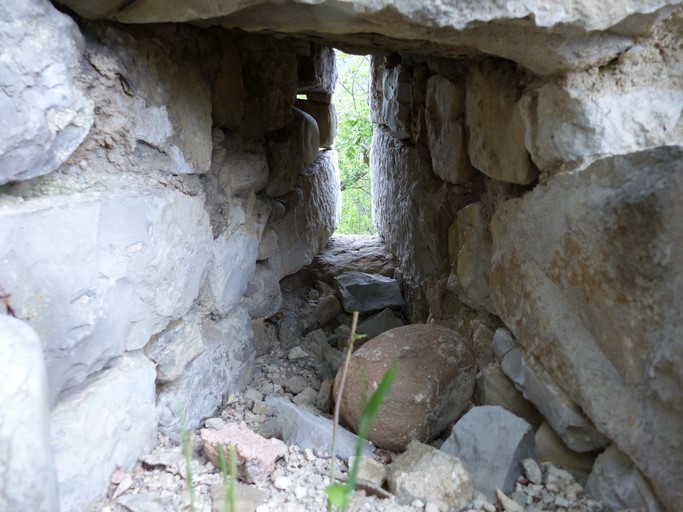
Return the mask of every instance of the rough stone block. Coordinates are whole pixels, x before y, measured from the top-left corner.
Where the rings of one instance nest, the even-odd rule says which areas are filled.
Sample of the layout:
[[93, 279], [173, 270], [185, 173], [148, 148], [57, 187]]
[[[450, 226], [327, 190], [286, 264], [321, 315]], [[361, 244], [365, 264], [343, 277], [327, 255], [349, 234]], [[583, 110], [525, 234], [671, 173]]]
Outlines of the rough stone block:
[[[0, 280], [6, 292], [11, 294], [18, 317], [27, 318], [44, 344], [51, 404], [62, 390], [80, 384], [89, 375], [102, 369], [110, 359], [128, 350], [142, 349], [152, 335], [163, 330], [170, 321], [184, 315], [195, 300], [206, 271], [211, 232], [202, 196], [187, 196], [176, 189], [145, 185], [134, 190], [115, 190], [39, 198], [24, 201], [6, 197], [0, 210], [0, 260], [9, 262], [0, 266]], [[45, 247], [46, 240], [51, 240], [48, 252]]]
[[665, 509], [659, 501], [653, 491], [651, 486], [627, 455], [620, 451], [616, 445], [611, 445], [601, 454], [597, 458], [587, 483], [586, 489], [587, 493], [604, 504], [611, 510], [630, 509], [645, 510], [649, 512], [663, 512]]
[[471, 179], [474, 170], [469, 161], [467, 153], [465, 122], [465, 87], [464, 80], [457, 86], [446, 78], [436, 75], [427, 80], [425, 117], [428, 139], [428, 144], [431, 156], [433, 172], [447, 183], [460, 184], [465, 183]]
[[327, 46], [311, 43], [309, 54], [297, 56], [298, 88], [296, 92], [310, 94], [325, 94], [331, 96], [334, 92], [338, 74], [337, 72], [335, 50]]
[[212, 170], [216, 170], [218, 184], [226, 195], [243, 194], [251, 192], [258, 192], [264, 189], [268, 180], [269, 169], [265, 150], [262, 146], [246, 147], [240, 147], [239, 142], [226, 138], [225, 142], [214, 144], [212, 163]]
[[281, 196], [292, 190], [296, 185], [302, 171], [313, 163], [318, 155], [318, 150], [320, 146], [320, 135], [317, 123], [313, 117], [297, 108], [293, 108], [293, 120], [282, 129], [268, 135], [268, 157], [269, 175], [265, 191], [270, 197]]
[[201, 329], [203, 338], [204, 352], [187, 365], [185, 372], [172, 382], [159, 386], [157, 402], [160, 414], [159, 423], [159, 430], [177, 440], [180, 438], [178, 411], [182, 411], [187, 429], [193, 429], [200, 425], [203, 419], [212, 415], [221, 404], [225, 394], [242, 389], [251, 377], [255, 356], [255, 349], [253, 341], [252, 322], [246, 310], [238, 306], [232, 310], [228, 316], [219, 320], [203, 319]]
[[666, 508], [683, 508], [683, 489], [672, 476], [683, 464], [683, 450], [670, 450], [669, 439], [681, 430], [683, 405], [680, 389], [683, 350], [680, 343], [683, 305], [679, 276], [683, 275], [683, 246], [677, 242], [683, 238], [683, 212], [680, 199], [683, 190], [682, 151], [680, 147], [664, 147], [602, 159], [574, 172], [554, 175], [546, 185], [500, 206], [492, 221], [493, 255], [491, 290], [495, 308], [527, 354], [539, 358], [554, 382], [574, 401], [604, 435], [614, 441], [648, 479]]
[[204, 348], [200, 326], [201, 321], [197, 314], [187, 316], [181, 319], [172, 321], [163, 332], [152, 337], [145, 347], [145, 353], [156, 365], [156, 382], [160, 384], [171, 382], [180, 376], [188, 364], [203, 352]]
[[468, 153], [473, 166], [488, 176], [499, 181], [526, 185], [536, 180], [538, 173], [525, 147], [525, 129], [518, 100], [516, 96], [517, 79], [512, 71], [503, 67], [488, 63], [471, 67], [467, 75], [466, 112], [466, 121], [468, 133]]
[[0, 482], [0, 510], [29, 510], [39, 512], [52, 512], [58, 509], [58, 500], [53, 453], [50, 443], [47, 380], [41, 342], [36, 333], [25, 322], [0, 313], [0, 409], [2, 413], [0, 424], [0, 473], [4, 475]]
[[157, 410], [155, 406], [155, 372], [153, 363], [140, 353], [121, 356], [114, 360], [111, 367], [92, 377], [80, 387], [67, 393], [52, 410], [50, 422], [52, 445], [54, 450], [59, 489], [59, 499], [61, 510], [86, 510], [107, 493], [111, 474], [115, 469], [128, 470], [134, 465], [139, 456], [156, 443], [157, 427]]
[[601, 448], [609, 444], [609, 440], [597, 430], [590, 420], [566, 392], [559, 387], [545, 369], [534, 359], [526, 355], [516, 346], [504, 352], [500, 349], [503, 344], [499, 340], [510, 336], [506, 329], [498, 329], [494, 338], [494, 348], [501, 362], [500, 366], [503, 371], [514, 383], [517, 388], [523, 393], [524, 397], [533, 403], [556, 432], [571, 449], [581, 452], [586, 452]]
[[340, 296], [344, 310], [350, 313], [357, 311], [360, 315], [381, 310], [388, 307], [395, 308], [403, 306], [404, 302], [397, 280], [379, 275], [373, 275], [362, 272], [345, 272], [334, 279], [335, 286]]
[[495, 490], [498, 488], [507, 494], [515, 490], [515, 481], [521, 475], [523, 459], [536, 458], [535, 449], [534, 430], [530, 424], [499, 406], [479, 406], [471, 409], [453, 426], [451, 434], [441, 447], [442, 451], [458, 458], [471, 474], [476, 488], [485, 493], [490, 500], [496, 502]]
[[279, 278], [294, 273], [312, 261], [314, 257], [323, 248], [338, 225], [341, 214], [341, 194], [338, 175], [337, 153], [331, 150], [321, 152], [315, 162], [300, 176], [295, 189], [283, 198], [287, 206], [283, 217], [271, 219], [268, 225], [279, 237], [279, 251], [268, 259], [268, 265]]
[[377, 113], [378, 119], [373, 121], [386, 125], [396, 136], [402, 139], [409, 139], [411, 135], [411, 120], [410, 116], [412, 103], [412, 75], [408, 68], [399, 64], [391, 69], [383, 69], [381, 110]]
[[282, 303], [282, 296], [279, 283], [276, 277], [268, 267], [262, 264], [257, 263], [255, 272], [249, 282], [243, 296], [241, 303], [247, 310], [252, 318], [264, 318], [272, 316], [279, 310]]
[[218, 450], [218, 446], [222, 449], [225, 460], [229, 460], [229, 446], [234, 446], [238, 477], [249, 483], [261, 483], [267, 479], [275, 468], [275, 462], [286, 454], [286, 447], [283, 442], [275, 438], [267, 439], [237, 423], [228, 423], [219, 430], [209, 429], [201, 429], [200, 434], [205, 454], [215, 467], [221, 468]]
[[439, 511], [456, 510], [463, 510], [473, 497], [474, 491], [473, 479], [461, 461], [457, 458], [429, 446], [412, 440], [405, 452], [400, 455], [391, 466], [387, 477], [388, 487], [400, 503], [410, 505], [417, 499], [434, 503]]
[[[266, 399], [266, 404], [275, 411], [275, 427], [282, 435], [282, 439], [290, 446], [297, 446], [303, 450], [307, 448], [331, 453], [332, 433], [333, 425], [332, 421], [324, 417], [316, 415], [292, 403], [284, 397], [271, 396]], [[355, 454], [358, 436], [340, 427], [337, 432], [337, 456], [344, 460]], [[365, 441], [362, 445], [362, 454], [371, 457], [373, 452], [371, 445]]]
[[3, 49], [3, 56], [0, 62], [0, 145], [0, 185], [15, 180], [26, 180], [49, 173], [65, 162], [87, 135], [93, 122], [93, 105], [76, 83], [81, 72], [79, 62], [83, 44], [83, 39], [74, 21], [58, 11], [48, 2], [41, 0], [26, 0], [12, 6], [5, 6], [0, 17], [0, 45]]
[[296, 103], [296, 107], [313, 117], [318, 125], [320, 141], [319, 143], [321, 148], [331, 148], [334, 142], [337, 132], [337, 116], [336, 109], [334, 105], [314, 101], [297, 99]]
[[514, 384], [504, 373], [500, 368], [500, 364], [496, 362], [485, 368], [477, 375], [475, 385], [474, 400], [477, 405], [493, 405], [502, 407], [531, 424], [538, 424], [542, 417], [534, 405], [534, 404], [524, 398], [523, 394], [516, 388]]

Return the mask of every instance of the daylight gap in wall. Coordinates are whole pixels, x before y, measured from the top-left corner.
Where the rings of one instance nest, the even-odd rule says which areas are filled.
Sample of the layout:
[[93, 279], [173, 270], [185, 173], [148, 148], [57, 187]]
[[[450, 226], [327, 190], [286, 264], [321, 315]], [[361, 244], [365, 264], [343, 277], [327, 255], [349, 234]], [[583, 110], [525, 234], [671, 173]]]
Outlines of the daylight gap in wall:
[[342, 211], [341, 220], [336, 233], [369, 235], [377, 233], [372, 218], [372, 194], [370, 172], [370, 153], [373, 131], [373, 126], [371, 121], [369, 99], [370, 55], [356, 55], [344, 53], [337, 49], [336, 54], [338, 76], [333, 101], [337, 112], [338, 128], [335, 144], [339, 159], [340, 181], [342, 200]]

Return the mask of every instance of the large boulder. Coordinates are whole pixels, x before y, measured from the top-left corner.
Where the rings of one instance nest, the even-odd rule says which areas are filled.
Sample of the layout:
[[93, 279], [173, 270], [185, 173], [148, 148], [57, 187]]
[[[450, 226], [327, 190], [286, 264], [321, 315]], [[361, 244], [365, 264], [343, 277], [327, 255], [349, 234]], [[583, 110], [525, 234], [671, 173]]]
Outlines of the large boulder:
[[343, 307], [349, 313], [356, 311], [360, 314], [371, 313], [389, 307], [401, 307], [404, 303], [398, 282], [394, 279], [378, 275], [373, 275], [362, 272], [345, 272], [334, 279], [335, 286], [340, 296]]
[[341, 400], [341, 415], [352, 429], [357, 430], [363, 406], [394, 361], [398, 364], [397, 376], [372, 425], [368, 438], [377, 446], [393, 450], [403, 450], [412, 439], [424, 442], [429, 441], [439, 434], [460, 415], [473, 393], [476, 365], [470, 343], [456, 332], [443, 327], [431, 325], [410, 325], [390, 330], [372, 339], [355, 352], [351, 358], [343, 396], [338, 395], [342, 372], [338, 372], [335, 380], [334, 393], [335, 400]]
[[603, 159], [575, 172], [559, 174], [520, 199], [509, 200], [500, 207], [492, 220], [493, 256], [491, 287], [493, 305], [526, 354], [531, 355], [560, 389], [574, 401], [601, 433], [616, 442], [648, 479], [665, 506], [673, 510], [683, 509], [683, 491], [676, 476], [683, 463], [683, 450], [671, 448], [671, 440], [678, 436], [683, 419], [682, 370], [683, 254], [683, 150], [679, 147], [664, 147]]

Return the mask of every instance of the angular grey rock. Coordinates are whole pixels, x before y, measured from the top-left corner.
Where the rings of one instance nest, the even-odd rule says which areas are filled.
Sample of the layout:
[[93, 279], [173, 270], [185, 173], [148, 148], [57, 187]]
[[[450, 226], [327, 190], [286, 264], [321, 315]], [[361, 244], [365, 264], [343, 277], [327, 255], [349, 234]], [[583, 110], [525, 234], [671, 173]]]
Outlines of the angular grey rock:
[[282, 296], [279, 283], [276, 277], [268, 267], [262, 264], [257, 263], [254, 273], [248, 284], [243, 296], [241, 303], [247, 310], [252, 318], [266, 318], [272, 316], [279, 310], [282, 303]]
[[664, 507], [683, 510], [683, 489], [673, 477], [683, 464], [683, 451], [670, 449], [669, 440], [679, 432], [683, 420], [680, 370], [683, 366], [681, 338], [683, 295], [678, 284], [683, 273], [683, 256], [679, 242], [683, 236], [683, 212], [679, 198], [683, 187], [683, 150], [679, 147], [661, 147], [624, 156], [604, 158], [574, 172], [558, 174], [520, 199], [509, 200], [498, 207], [491, 224], [493, 247], [491, 290], [495, 308], [526, 353], [539, 358], [552, 380], [571, 398], [599, 429], [625, 452], [653, 486]]
[[171, 382], [180, 376], [190, 362], [202, 353], [204, 349], [199, 316], [195, 314], [171, 322], [167, 328], [161, 333], [152, 337], [145, 347], [145, 353], [156, 365], [157, 376], [155, 381], [160, 384]]
[[320, 145], [320, 135], [317, 123], [312, 116], [297, 108], [293, 108], [293, 120], [280, 130], [269, 134], [267, 143], [269, 175], [265, 190], [269, 197], [281, 196], [289, 192], [296, 186], [300, 173], [314, 162], [317, 156]]
[[439, 511], [463, 510], [473, 497], [474, 489], [473, 479], [464, 465], [459, 459], [425, 444], [413, 440], [408, 446], [406, 451], [399, 456], [390, 467], [387, 479], [388, 487], [400, 503], [410, 505], [417, 499], [431, 502], [437, 505]]
[[117, 503], [121, 505], [131, 512], [166, 512], [174, 507], [173, 499], [170, 497], [159, 496], [141, 493], [139, 494], [129, 494], [121, 496], [117, 499]]
[[441, 451], [459, 458], [473, 477], [475, 487], [486, 494], [489, 500], [496, 502], [495, 488], [499, 488], [507, 494], [515, 490], [515, 480], [521, 475], [523, 459], [535, 458], [535, 449], [534, 432], [532, 426], [520, 418], [499, 406], [479, 406], [471, 409], [453, 426], [451, 434], [441, 447]]
[[386, 308], [379, 313], [365, 320], [358, 325], [357, 332], [360, 334], [365, 334], [366, 336], [362, 341], [368, 341], [382, 333], [387, 331], [404, 325], [403, 321], [394, 315], [390, 308]]
[[[146, 180], [131, 190], [109, 190], [101, 192], [86, 192], [24, 200], [3, 196], [3, 206], [0, 210], [0, 261], [9, 262], [0, 266], [0, 281], [7, 293], [11, 293], [19, 317], [30, 319], [44, 346], [49, 385], [48, 390], [52, 405], [63, 389], [81, 384], [87, 376], [102, 369], [110, 360], [128, 350], [142, 349], [152, 335], [163, 330], [169, 322], [186, 314], [196, 298], [208, 264], [211, 231], [202, 196], [189, 196], [174, 188], [150, 185]], [[49, 251], [45, 251], [45, 240], [53, 240]]]
[[337, 298], [331, 294], [323, 297], [314, 311], [305, 320], [305, 331], [311, 331], [324, 326], [333, 320], [342, 310], [341, 304]]
[[155, 376], [154, 364], [140, 353], [125, 355], [114, 360], [109, 368], [93, 376], [79, 388], [68, 391], [51, 413], [51, 434], [59, 485], [59, 498], [61, 510], [86, 510], [107, 493], [111, 474], [116, 469], [127, 471], [134, 465], [140, 455], [157, 443], [157, 410], [155, 406]]
[[264, 319], [257, 319], [252, 321], [252, 328], [254, 335], [254, 341], [256, 357], [266, 354], [275, 343], [277, 343], [277, 334], [275, 325], [269, 322], [265, 323]]
[[[282, 439], [289, 445], [296, 445], [303, 450], [307, 448], [331, 453], [333, 421], [321, 416], [317, 416], [307, 410], [297, 406], [283, 397], [269, 396], [265, 403], [275, 411], [275, 428], [282, 433]], [[357, 439], [356, 435], [340, 427], [337, 432], [337, 456], [343, 460], [355, 454]], [[373, 449], [369, 443], [363, 442], [361, 454], [372, 457]]]
[[388, 307], [395, 308], [403, 306], [404, 302], [397, 280], [379, 275], [373, 275], [362, 272], [347, 272], [337, 276], [334, 281], [337, 290], [341, 297], [341, 301], [345, 311], [351, 313], [355, 311], [364, 314], [384, 309]]
[[76, 83], [81, 73], [79, 61], [83, 46], [83, 39], [74, 21], [54, 8], [49, 2], [42, 0], [27, 0], [0, 9], [0, 45], [3, 49], [3, 57], [0, 63], [0, 116], [2, 120], [2, 136], [0, 140], [0, 185], [15, 180], [26, 180], [49, 173], [64, 163], [87, 135], [93, 122], [93, 105]]
[[197, 428], [205, 418], [211, 416], [222, 403], [224, 396], [228, 393], [242, 389], [250, 379], [253, 368], [255, 356], [251, 318], [243, 307], [237, 305], [227, 317], [214, 321], [207, 317], [202, 321], [201, 328], [204, 348], [204, 352], [192, 361], [181, 376], [172, 382], [158, 387], [159, 430], [175, 440], [180, 440], [180, 429], [178, 414], [179, 407], [183, 414], [186, 428], [191, 429]]
[[514, 384], [505, 374], [500, 368], [500, 364], [497, 362], [490, 365], [479, 372], [475, 382], [474, 401], [476, 405], [494, 405], [502, 407], [533, 425], [538, 425], [543, 418], [533, 403], [524, 398], [522, 392], [517, 389]]
[[300, 375], [295, 375], [283, 381], [282, 385], [285, 390], [293, 394], [297, 394], [302, 392], [308, 385], [308, 380], [304, 377]]
[[620, 451], [616, 445], [611, 445], [601, 454], [597, 458], [587, 483], [586, 488], [587, 493], [597, 500], [601, 501], [610, 510], [635, 509], [650, 512], [663, 512], [665, 509], [654, 494], [652, 487], [643, 476], [627, 455]]
[[51, 512], [58, 509], [57, 485], [52, 446], [50, 442], [47, 379], [41, 342], [34, 330], [21, 320], [0, 313], [0, 408], [2, 415], [0, 422], [0, 473], [3, 477], [0, 481], [0, 510], [30, 510], [38, 512]]
[[426, 124], [429, 148], [432, 161], [432, 167], [436, 175], [448, 183], [457, 184], [465, 183], [473, 177], [474, 170], [468, 159], [467, 152], [465, 121], [465, 86], [464, 79], [458, 86], [444, 77], [437, 75], [433, 75], [427, 81], [426, 88]]
[[[499, 354], [501, 361], [500, 366], [503, 371], [523, 394], [524, 398], [532, 402], [555, 431], [572, 450], [580, 452], [586, 452], [601, 448], [609, 444], [609, 440], [597, 430], [590, 420], [570, 397], [554, 382], [546, 370], [534, 359], [525, 355], [518, 347], [509, 350], [502, 358]], [[501, 339], [499, 332], [504, 330], [498, 329], [495, 338]]]
[[328, 342], [325, 333], [322, 329], [318, 329], [305, 336], [302, 345], [305, 349], [315, 360], [314, 366], [317, 366], [322, 379], [333, 378], [342, 364], [344, 357], [341, 351], [331, 346]]
[[296, 313], [290, 311], [285, 313], [283, 317], [277, 322], [277, 336], [284, 347], [289, 346], [299, 341], [300, 338], [303, 332], [303, 322], [301, 321]]

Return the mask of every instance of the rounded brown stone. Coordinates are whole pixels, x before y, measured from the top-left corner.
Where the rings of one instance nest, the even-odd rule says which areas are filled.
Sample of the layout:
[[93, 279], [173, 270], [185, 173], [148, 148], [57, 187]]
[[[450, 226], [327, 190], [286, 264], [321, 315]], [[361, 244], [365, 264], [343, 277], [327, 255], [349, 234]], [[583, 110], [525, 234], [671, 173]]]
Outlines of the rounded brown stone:
[[[471, 344], [457, 332], [440, 326], [430, 325], [409, 325], [390, 330], [369, 341], [354, 353], [351, 359], [340, 407], [341, 416], [353, 430], [357, 429], [363, 407], [374, 391], [393, 361], [397, 360], [398, 370], [396, 378], [371, 427], [368, 439], [380, 448], [401, 451], [414, 439], [423, 442], [431, 440], [453, 423], [461, 414], [473, 394], [476, 370], [476, 364]], [[342, 369], [336, 375], [333, 398], [338, 399]]]

